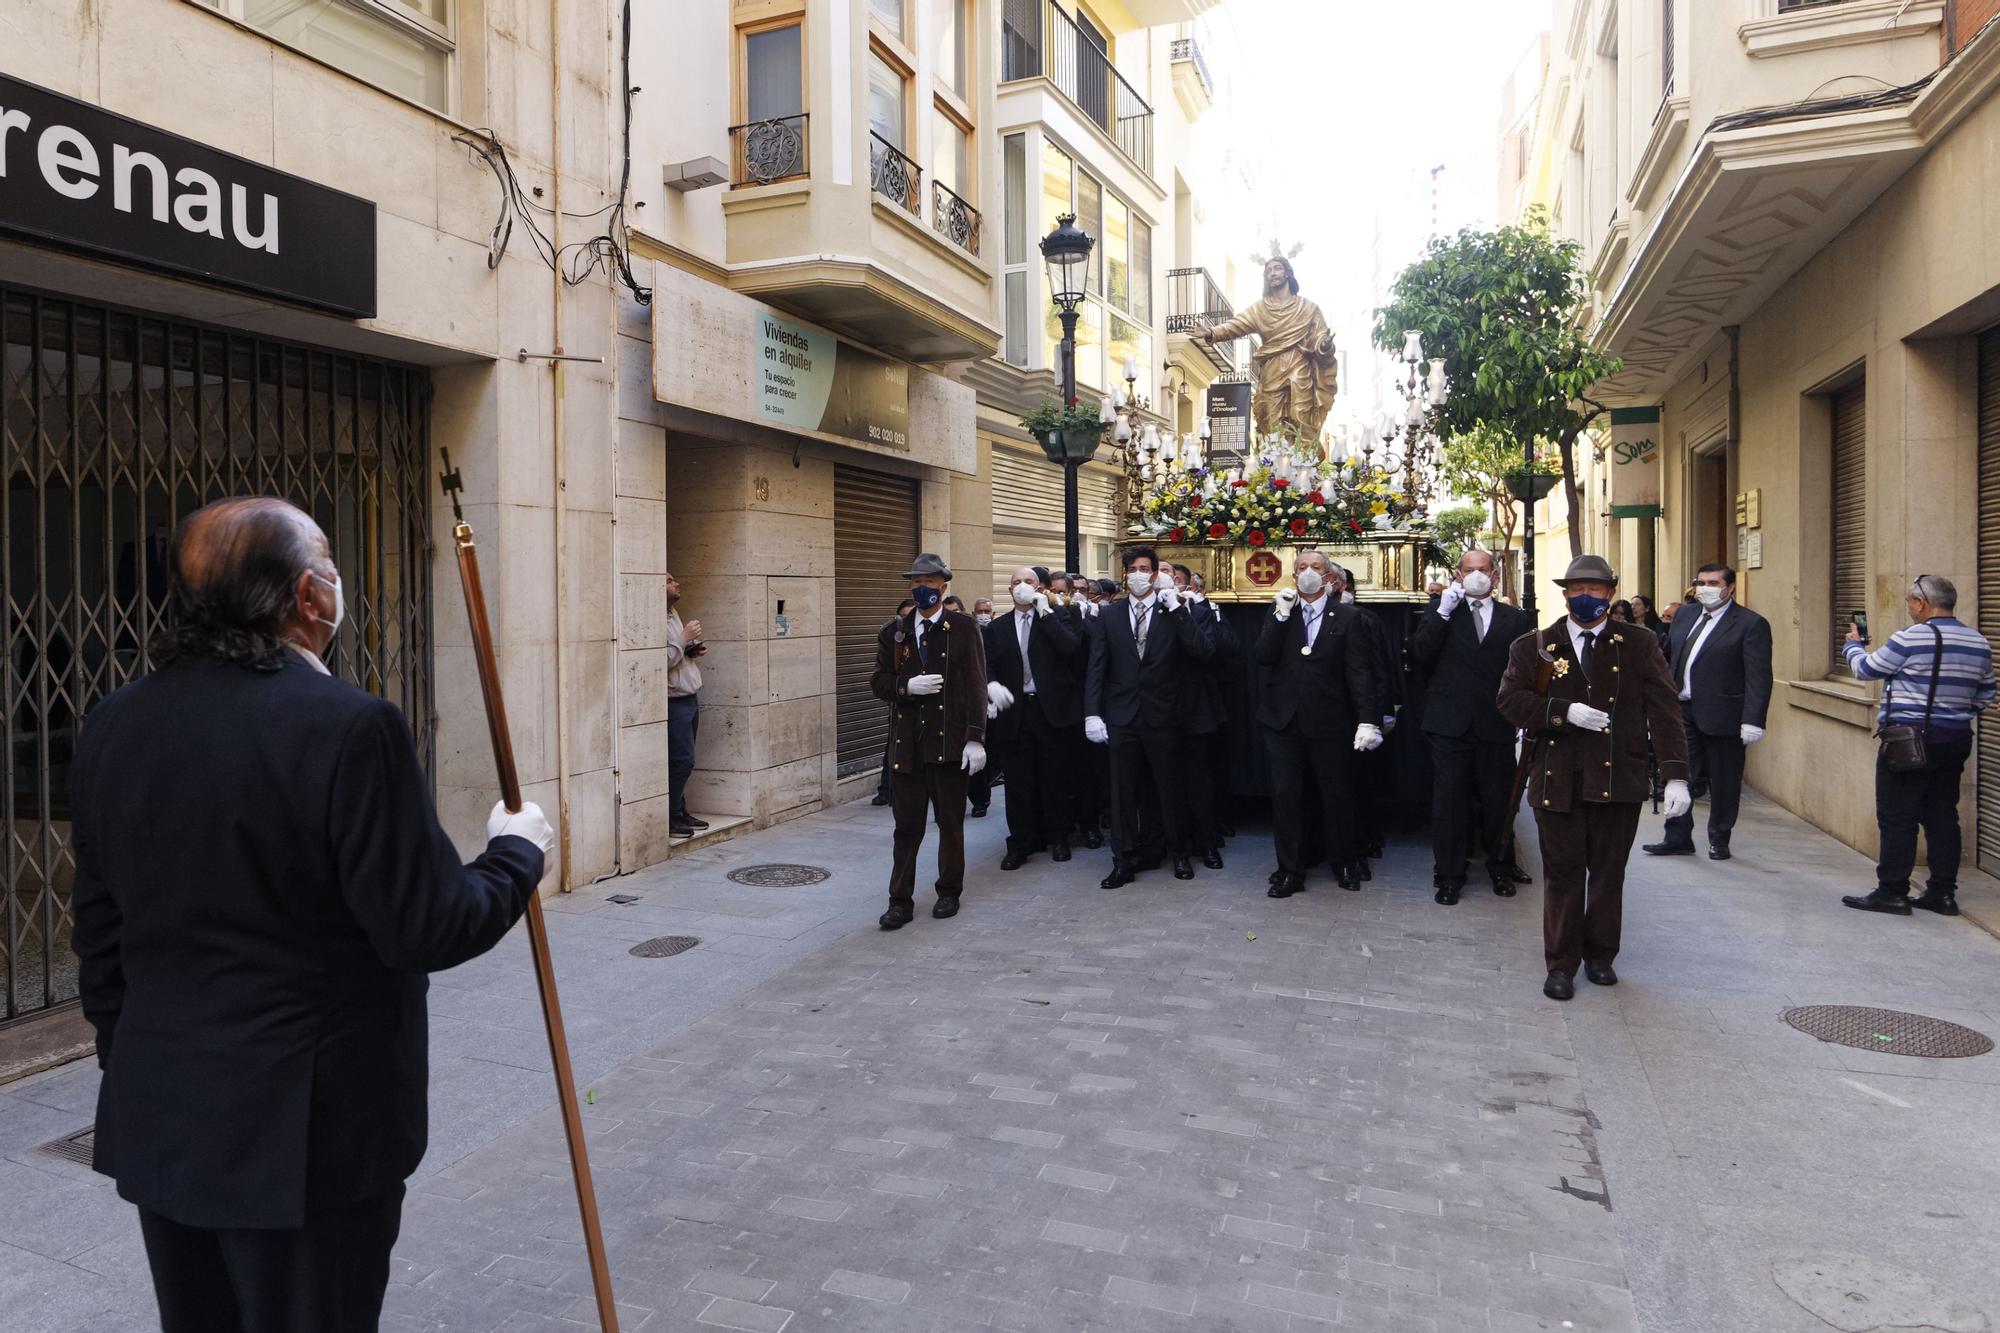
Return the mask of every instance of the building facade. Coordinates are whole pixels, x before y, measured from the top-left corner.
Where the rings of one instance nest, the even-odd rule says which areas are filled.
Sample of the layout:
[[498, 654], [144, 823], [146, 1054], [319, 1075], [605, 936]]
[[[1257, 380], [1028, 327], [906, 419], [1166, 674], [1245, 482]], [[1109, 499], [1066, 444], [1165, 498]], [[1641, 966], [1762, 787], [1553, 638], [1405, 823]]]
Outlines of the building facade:
[[[1739, 568], [1739, 595], [1773, 623], [1777, 683], [1768, 738], [1750, 753], [1750, 779], [1775, 800], [1864, 851], [1874, 851], [1872, 726], [1878, 688], [1848, 677], [1836, 646], [1852, 612], [1867, 612], [1876, 643], [1904, 622], [1902, 596], [1916, 574], [1943, 573], [1960, 587], [1962, 617], [2000, 639], [2000, 253], [1989, 246], [1999, 168], [1989, 148], [2000, 128], [2000, 32], [1991, 5], [1761, 0], [1563, 0], [1554, 7], [1551, 70], [1538, 111], [1531, 184], [1559, 229], [1586, 248], [1595, 339], [1626, 363], [1598, 392], [1605, 404], [1658, 411], [1657, 516], [1620, 517], [1619, 449], [1581, 450], [1583, 514], [1563, 514], [1559, 497], [1541, 505], [1541, 571], [1561, 567], [1572, 523], [1624, 573], [1625, 588], [1676, 600], [1700, 563], [1722, 560]], [[2000, 744], [1986, 739], [1966, 779], [1980, 865], [2000, 870]]]

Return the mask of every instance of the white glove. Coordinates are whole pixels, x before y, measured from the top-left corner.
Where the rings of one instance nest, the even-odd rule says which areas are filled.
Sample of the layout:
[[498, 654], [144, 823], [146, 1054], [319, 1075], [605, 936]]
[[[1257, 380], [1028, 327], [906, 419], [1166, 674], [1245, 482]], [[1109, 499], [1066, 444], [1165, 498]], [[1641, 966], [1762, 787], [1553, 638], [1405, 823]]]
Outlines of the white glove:
[[969, 741], [963, 746], [961, 767], [969, 775], [976, 775], [985, 767], [987, 760], [986, 750], [981, 742]]
[[1152, 588], [1155, 593], [1163, 592], [1174, 588], [1175, 584], [1172, 575], [1161, 571], [1155, 573], [1152, 584]]
[[1201, 604], [1206, 602], [1205, 594], [1197, 590], [1191, 590], [1187, 595], [1188, 599], [1194, 603]]
[[1281, 622], [1287, 621], [1300, 597], [1294, 588], [1280, 589], [1274, 599], [1274, 614], [1276, 619]]
[[913, 676], [906, 685], [906, 694], [913, 696], [926, 696], [940, 694], [945, 680], [941, 674], [930, 673]]
[[1763, 738], [1766, 730], [1762, 727], [1745, 723], [1740, 726], [1741, 743], [1747, 746], [1755, 744]]
[[1441, 595], [1437, 613], [1442, 617], [1448, 619], [1463, 600], [1465, 595], [1462, 585], [1455, 581]]
[[1589, 731], [1602, 732], [1609, 730], [1611, 720], [1609, 714], [1580, 702], [1575, 702], [1570, 704], [1567, 710], [1567, 718], [1572, 725]]
[[989, 716], [994, 716], [1012, 706], [1016, 700], [1012, 692], [999, 682], [988, 682], [987, 693], [989, 701]]
[[1176, 588], [1171, 585], [1158, 591], [1158, 599], [1163, 608], [1170, 613], [1180, 608], [1181, 598]]
[[1037, 592], [1033, 605], [1037, 616], [1046, 616], [1051, 613], [1052, 607], [1048, 594], [1041, 592]]
[[1373, 724], [1362, 723], [1357, 726], [1353, 748], [1358, 752], [1372, 751], [1379, 748], [1384, 740], [1382, 730]]
[[1666, 818], [1672, 819], [1687, 815], [1692, 809], [1692, 799], [1688, 783], [1677, 779], [1667, 782], [1664, 792], [1662, 810]]
[[1396, 724], [1396, 719], [1395, 714], [1383, 715], [1382, 722], [1382, 731], [1386, 734], [1392, 731]]
[[1103, 720], [1095, 716], [1085, 718], [1084, 729], [1087, 740], [1092, 743], [1099, 744], [1104, 744], [1108, 742], [1108, 730]]
[[532, 802], [524, 802], [519, 812], [508, 812], [503, 803], [496, 803], [489, 815], [487, 833], [489, 842], [501, 836], [521, 837], [536, 844], [545, 856], [553, 852], [556, 842], [554, 831], [540, 807]]
[[1100, 608], [1096, 602], [1085, 599], [1075, 603], [1086, 617], [1094, 618], [1099, 614]]

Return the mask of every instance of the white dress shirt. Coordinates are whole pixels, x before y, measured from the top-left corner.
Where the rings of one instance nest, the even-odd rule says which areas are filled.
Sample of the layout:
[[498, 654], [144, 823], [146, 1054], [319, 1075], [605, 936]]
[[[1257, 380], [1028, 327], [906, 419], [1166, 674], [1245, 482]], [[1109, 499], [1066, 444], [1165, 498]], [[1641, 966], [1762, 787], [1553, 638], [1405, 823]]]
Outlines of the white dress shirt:
[[1601, 622], [1593, 629], [1586, 629], [1570, 617], [1565, 620], [1565, 625], [1568, 630], [1574, 653], [1580, 665], [1584, 659], [1583, 641], [1587, 638], [1595, 638], [1597, 642], [1592, 651], [1601, 644], [1609, 623], [1608, 619]]
[[1731, 598], [1711, 610], [1704, 611], [1703, 622], [1695, 627], [1690, 638], [1690, 648], [1685, 668], [1685, 683], [1679, 683], [1679, 698], [1684, 701], [1691, 699], [1691, 683], [1693, 678], [1695, 662], [1718, 626], [1720, 621], [1735, 604]]

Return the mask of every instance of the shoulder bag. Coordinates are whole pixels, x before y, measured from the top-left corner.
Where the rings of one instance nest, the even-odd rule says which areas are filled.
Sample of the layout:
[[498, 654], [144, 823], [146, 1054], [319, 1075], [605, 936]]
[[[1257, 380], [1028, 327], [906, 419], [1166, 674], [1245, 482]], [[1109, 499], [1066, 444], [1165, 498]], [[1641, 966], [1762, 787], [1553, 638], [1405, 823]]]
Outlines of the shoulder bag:
[[1928, 766], [1927, 733], [1935, 703], [1941, 669], [1944, 637], [1940, 628], [1932, 624], [1936, 642], [1933, 667], [1922, 727], [1903, 724], [1884, 726], [1877, 733], [1881, 758], [1885, 767], [1894, 773], [1923, 771]]

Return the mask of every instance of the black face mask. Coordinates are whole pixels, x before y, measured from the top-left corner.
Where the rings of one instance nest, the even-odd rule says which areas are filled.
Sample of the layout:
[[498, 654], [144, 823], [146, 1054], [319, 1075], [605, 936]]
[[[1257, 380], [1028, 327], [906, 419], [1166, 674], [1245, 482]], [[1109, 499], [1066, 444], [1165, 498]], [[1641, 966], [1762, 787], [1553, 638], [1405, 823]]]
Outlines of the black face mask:
[[927, 612], [936, 607], [942, 601], [943, 593], [941, 589], [920, 585], [912, 588], [912, 598], [919, 611]]

